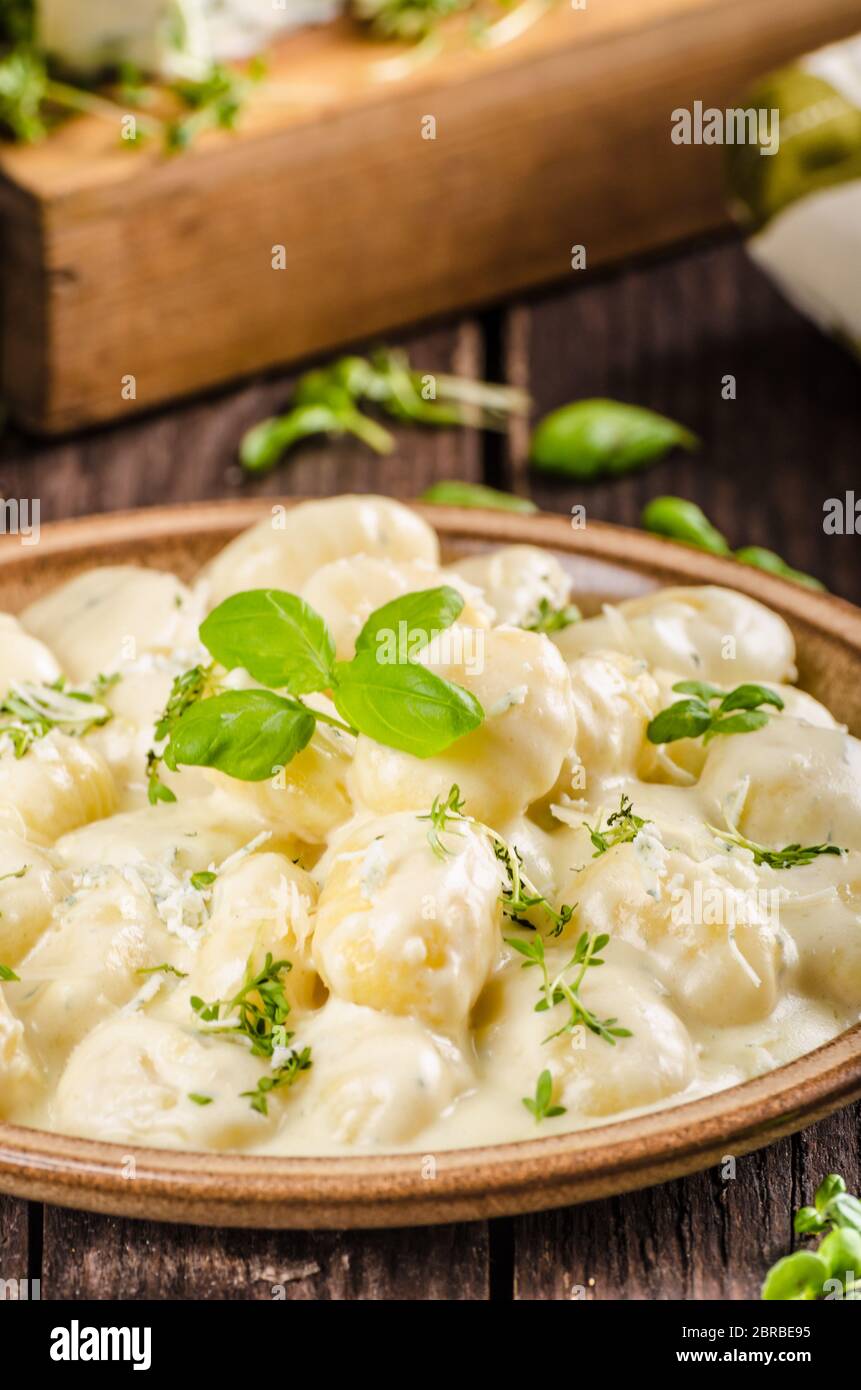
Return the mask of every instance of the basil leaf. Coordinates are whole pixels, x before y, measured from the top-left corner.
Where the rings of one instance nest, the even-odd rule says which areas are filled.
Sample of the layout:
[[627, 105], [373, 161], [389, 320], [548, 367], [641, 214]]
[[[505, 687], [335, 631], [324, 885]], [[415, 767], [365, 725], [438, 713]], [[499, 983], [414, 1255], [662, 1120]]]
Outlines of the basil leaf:
[[792, 581], [817, 591], [825, 591], [825, 585], [818, 579], [789, 565], [776, 553], [766, 548], [758, 546], [747, 546], [735, 551], [735, 558], [742, 563]]
[[671, 687], [673, 691], [695, 696], [706, 703], [716, 698], [721, 698], [727, 693], [722, 689], [709, 683], [692, 680], [684, 680], [676, 683]]
[[661, 496], [651, 500], [644, 509], [641, 516], [641, 523], [646, 530], [673, 540], [719, 555], [730, 555], [730, 548], [726, 539], [715, 527], [697, 504], [687, 499], [673, 496]]
[[262, 684], [275, 688], [285, 688], [298, 695], [326, 689], [331, 683], [335, 653], [334, 642], [322, 617], [297, 595], [277, 590], [249, 590], [232, 596], [215, 608], [200, 626], [200, 638], [213, 657], [228, 670], [241, 667]]
[[[829, 1201], [827, 1211], [828, 1218], [838, 1227], [850, 1229], [861, 1234], [861, 1201], [853, 1195], [843, 1192], [835, 1196]], [[858, 1272], [861, 1274], [861, 1265]]]
[[534, 513], [538, 510], [534, 502], [529, 499], [479, 484], [453, 480], [443, 480], [434, 484], [423, 493], [420, 500], [429, 503], [467, 508], [483, 508], [504, 510], [524, 514]]
[[[458, 618], [465, 604], [461, 594], [451, 586], [444, 585], [437, 588], [414, 592], [400, 596], [372, 612], [357, 637], [355, 646], [356, 654], [365, 652], [376, 655], [382, 643], [394, 638], [397, 661], [412, 660], [429, 642], [434, 634], [446, 629]], [[413, 645], [414, 637], [420, 639]]]
[[850, 1228], [842, 1228], [838, 1227], [830, 1232], [821, 1242], [816, 1253], [827, 1264], [829, 1277], [843, 1280], [848, 1277], [857, 1278], [861, 1272], [861, 1234]]
[[780, 710], [784, 708], [784, 701], [774, 690], [757, 684], [747, 683], [739, 686], [724, 696], [719, 707], [719, 712], [723, 713], [738, 709], [743, 710], [752, 710], [764, 704], [772, 705]]
[[738, 713], [714, 718], [709, 728], [705, 731], [704, 742], [708, 743], [714, 736], [751, 732], [763, 727], [769, 721], [766, 711], [756, 710], [743, 710]]
[[284, 453], [301, 440], [322, 433], [336, 432], [339, 427], [338, 413], [325, 403], [310, 403], [299, 407], [283, 416], [265, 419], [246, 432], [240, 443], [239, 456], [242, 467], [251, 472], [264, 472], [273, 468]]
[[825, 1177], [816, 1192], [814, 1200], [817, 1212], [823, 1212], [825, 1208], [832, 1198], [847, 1191], [845, 1180], [838, 1174], [831, 1173]]
[[762, 1299], [774, 1301], [810, 1301], [816, 1299], [828, 1276], [828, 1267], [824, 1259], [814, 1252], [802, 1250], [781, 1259], [769, 1271], [762, 1289]]
[[676, 446], [689, 450], [696, 449], [699, 441], [690, 431], [670, 419], [644, 408], [607, 399], [587, 399], [568, 404], [546, 416], [536, 427], [531, 444], [531, 461], [537, 468], [579, 478], [628, 473], [658, 459]]
[[340, 714], [355, 728], [383, 745], [401, 750], [420, 758], [431, 757], [443, 751], [452, 743], [481, 724], [485, 712], [471, 693], [415, 663], [393, 665], [380, 663], [371, 652], [363, 651], [351, 663], [338, 663], [333, 698]]
[[314, 732], [316, 722], [313, 713], [300, 704], [269, 691], [254, 690], [226, 692], [194, 704], [177, 721], [164, 755], [165, 762], [173, 769], [180, 765], [206, 766], [215, 768], [243, 781], [262, 781], [272, 776], [306, 746]]
[[706, 732], [711, 725], [712, 716], [707, 706], [700, 700], [694, 698], [676, 702], [653, 718], [647, 726], [647, 736], [650, 742], [657, 744], [667, 743], [686, 738], [695, 738]]

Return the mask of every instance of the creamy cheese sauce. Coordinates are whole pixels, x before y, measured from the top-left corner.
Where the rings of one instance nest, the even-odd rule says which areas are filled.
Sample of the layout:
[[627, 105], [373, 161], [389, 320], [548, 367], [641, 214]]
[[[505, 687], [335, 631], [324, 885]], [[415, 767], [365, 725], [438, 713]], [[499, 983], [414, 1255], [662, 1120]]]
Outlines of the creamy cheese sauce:
[[[550, 635], [528, 630], [542, 611], [568, 603], [570, 580], [554, 557], [522, 545], [443, 568], [434, 532], [405, 507], [383, 498], [334, 498], [275, 515], [231, 543], [189, 587], [172, 576], [127, 566], [87, 571], [0, 625], [2, 693], [66, 678], [78, 688], [103, 676], [97, 698], [113, 717], [84, 731], [58, 726], [21, 751], [8, 733], [0, 739], [0, 1060], [0, 1119], [127, 1144], [279, 1154], [426, 1151], [558, 1133], [730, 1087], [813, 1049], [857, 1020], [861, 1006], [861, 746], [814, 698], [796, 689], [793, 637], [781, 619], [745, 596], [714, 587], [665, 590], [627, 601]], [[487, 715], [482, 727], [427, 760], [319, 725], [310, 745], [270, 782], [246, 784], [201, 768], [163, 773], [176, 802], [147, 804], [145, 758], [174, 676], [206, 658], [196, 632], [206, 609], [242, 588], [270, 586], [301, 593], [328, 621], [340, 659], [348, 659], [367, 612], [402, 594], [446, 582], [463, 593], [459, 656], [433, 646], [420, 659], [477, 695]], [[770, 685], [785, 702], [754, 732], [652, 745], [646, 725], [675, 699], [674, 682], [693, 678], [730, 689], [750, 680]], [[243, 1035], [215, 1031], [198, 1003], [233, 999], [271, 956], [292, 966], [282, 977], [291, 1033], [268, 1058], [254, 1055]], [[608, 937], [575, 996], [600, 1031], [584, 1027], [563, 993], [579, 976], [574, 957], [583, 934]], [[842, 849], [789, 868], [760, 863], [740, 839], [771, 848], [832, 844]], [[515, 855], [540, 903], [510, 917], [504, 898], [509, 881], [500, 845]], [[467, 817], [443, 824], [435, 852], [427, 813], [457, 783]], [[255, 1108], [260, 1082], [291, 1057], [305, 1048], [311, 1064]], [[525, 1104], [547, 1070], [558, 1115], [537, 1121]], [[602, 847], [624, 797], [637, 821]], [[543, 945], [550, 991], [522, 951]]]

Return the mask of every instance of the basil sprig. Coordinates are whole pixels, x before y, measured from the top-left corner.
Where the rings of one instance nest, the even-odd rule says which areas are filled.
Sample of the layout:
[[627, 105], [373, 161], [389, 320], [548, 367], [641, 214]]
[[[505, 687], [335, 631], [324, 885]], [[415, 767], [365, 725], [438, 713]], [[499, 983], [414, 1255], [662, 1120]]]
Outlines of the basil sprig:
[[794, 1231], [801, 1236], [820, 1235], [824, 1237], [816, 1250], [800, 1249], [781, 1259], [769, 1270], [762, 1288], [762, 1299], [770, 1301], [812, 1301], [825, 1298], [861, 1301], [861, 1200], [847, 1192], [846, 1184], [839, 1174], [828, 1174], [817, 1190], [813, 1205], [801, 1208], [794, 1219]]
[[706, 743], [716, 736], [750, 732], [762, 727], [768, 722], [768, 713], [760, 706], [769, 705], [779, 710], [784, 709], [784, 702], [778, 693], [762, 685], [745, 683], [728, 692], [708, 683], [688, 680], [674, 683], [672, 690], [688, 696], [658, 713], [647, 726], [647, 738], [654, 744], [665, 744], [681, 739], [702, 737]]
[[[234, 595], [218, 606], [201, 625], [199, 637], [216, 662], [228, 670], [242, 668], [267, 689], [212, 691], [212, 683], [188, 682], [187, 691], [200, 691], [200, 698], [187, 698], [169, 722], [164, 718], [159, 725], [170, 738], [161, 756], [171, 770], [183, 765], [212, 767], [243, 781], [261, 781], [272, 776], [307, 746], [319, 721], [353, 735], [363, 733], [383, 744], [427, 759], [482, 724], [485, 712], [473, 694], [417, 663], [415, 659], [433, 636], [450, 627], [463, 610], [464, 598], [449, 585], [401, 596], [371, 613], [358, 636], [352, 661], [336, 661], [334, 641], [323, 618], [297, 595], [277, 590], [254, 590]], [[308, 707], [299, 696], [329, 691], [340, 718]]]

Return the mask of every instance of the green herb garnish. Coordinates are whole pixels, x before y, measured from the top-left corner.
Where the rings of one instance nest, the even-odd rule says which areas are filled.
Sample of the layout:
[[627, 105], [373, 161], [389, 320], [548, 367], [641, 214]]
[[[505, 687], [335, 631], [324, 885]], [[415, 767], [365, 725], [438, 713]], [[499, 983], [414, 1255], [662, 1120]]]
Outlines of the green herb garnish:
[[[286, 1027], [291, 1009], [284, 990], [284, 979], [293, 966], [286, 960], [276, 960], [267, 952], [262, 968], [255, 972], [250, 962], [241, 989], [230, 999], [207, 1003], [197, 996], [190, 998], [191, 1007], [203, 1023], [217, 1025], [206, 1029], [207, 1033], [225, 1034], [247, 1042], [253, 1055], [273, 1058], [277, 1049], [286, 1049], [295, 1034]], [[299, 1074], [311, 1066], [311, 1050], [306, 1047], [300, 1053], [293, 1049], [282, 1063], [260, 1078], [255, 1089], [240, 1094], [250, 1099], [252, 1109], [264, 1115], [268, 1114], [268, 1095], [273, 1089], [291, 1085]]]
[[619, 809], [608, 816], [606, 827], [602, 832], [600, 825], [593, 827], [584, 822], [584, 827], [589, 830], [590, 838], [595, 849], [594, 859], [618, 844], [632, 842], [646, 823], [644, 819], [633, 813], [632, 802], [626, 795], [622, 793]]
[[768, 1272], [762, 1288], [762, 1299], [772, 1301], [811, 1301], [829, 1298], [861, 1302], [861, 1200], [847, 1192], [843, 1178], [836, 1174], [829, 1174], [816, 1192], [813, 1205], [801, 1208], [794, 1219], [794, 1229], [797, 1235], [823, 1235], [817, 1250], [800, 1249], [776, 1262]]
[[172, 975], [179, 979], [187, 978], [187, 973], [168, 963], [163, 963], [156, 966], [143, 968], [139, 968], [135, 973], [139, 975], [146, 976], [154, 975], [159, 973]]
[[199, 871], [192, 874], [190, 881], [192, 887], [198, 891], [203, 891], [212, 886], [217, 881], [217, 873], [210, 871]]
[[[535, 1012], [545, 1012], [565, 1002], [569, 1007], [569, 1015], [564, 1024], [546, 1037], [544, 1043], [582, 1026], [611, 1045], [615, 1045], [617, 1037], [632, 1037], [630, 1030], [620, 1026], [616, 1017], [601, 1020], [585, 1006], [579, 996], [579, 991], [588, 970], [605, 963], [598, 953], [609, 943], [609, 935], [583, 932], [578, 940], [572, 956], [555, 978], [551, 978], [547, 964], [543, 939], [536, 934], [528, 939], [505, 938], [507, 944], [525, 958], [522, 969], [537, 967], [542, 975], [541, 996], [535, 1007]], [[570, 970], [574, 972], [573, 978], [566, 978]]]
[[450, 853], [441, 838], [442, 833], [460, 833], [451, 829], [452, 824], [467, 824], [489, 837], [496, 857], [504, 867], [506, 881], [500, 893], [504, 912], [514, 922], [532, 929], [532, 924], [525, 917], [525, 912], [539, 907], [553, 922], [552, 936], [559, 935], [572, 918], [574, 907], [564, 904], [557, 910], [523, 872], [522, 861], [516, 847], [508, 843], [497, 831], [465, 813], [465, 803], [456, 784], [450, 788], [446, 798], [439, 796], [435, 798], [430, 812], [417, 817], [420, 821], [429, 820], [431, 824], [428, 834], [428, 842], [436, 856], [443, 859]]
[[349, 355], [305, 374], [298, 382], [289, 411], [262, 421], [245, 434], [240, 445], [240, 462], [247, 470], [260, 473], [273, 467], [295, 443], [315, 435], [352, 435], [379, 454], [389, 454], [395, 446], [395, 437], [378, 422], [359, 408], [362, 403], [374, 404], [396, 420], [424, 425], [445, 426], [469, 425], [502, 430], [511, 414], [528, 410], [529, 396], [515, 388], [442, 374], [424, 377], [412, 369], [404, 352], [383, 349], [369, 359]]
[[753, 854], [755, 866], [765, 865], [777, 870], [782, 870], [809, 864], [821, 855], [845, 855], [847, 850], [831, 843], [808, 846], [803, 846], [798, 843], [790, 844], [781, 849], [771, 849], [748, 839], [735, 830], [723, 831], [711, 827], [720, 838], [729, 843], [744, 848]]
[[534, 1098], [524, 1097], [521, 1102], [533, 1115], [537, 1123], [546, 1118], [553, 1118], [566, 1113], [566, 1107], [552, 1104], [552, 1077], [548, 1068], [540, 1073], [537, 1083]]
[[[179, 679], [155, 735], [169, 739], [161, 755], [151, 752], [148, 766], [150, 785], [158, 790], [157, 769], [159, 757], [173, 770], [182, 765], [213, 767], [243, 781], [262, 781], [274, 775], [308, 744], [319, 721], [351, 736], [360, 733], [424, 759], [439, 753], [483, 722], [483, 708], [469, 691], [442, 678], [413, 659], [435, 634], [451, 626], [463, 609], [463, 597], [448, 585], [405, 595], [371, 613], [360, 633], [352, 661], [336, 661], [333, 640], [322, 617], [295, 595], [275, 590], [251, 591], [232, 596], [214, 610], [200, 627], [200, 638], [217, 662], [232, 670], [240, 666], [264, 684], [277, 686], [279, 690], [224, 691], [207, 697], [213, 668], [197, 668]], [[341, 718], [308, 707], [298, 696], [328, 690]]]
[[691, 451], [700, 445], [697, 437], [681, 425], [648, 409], [608, 399], [585, 399], [560, 407], [540, 421], [533, 434], [530, 452], [531, 463], [539, 469], [582, 479], [631, 473], [662, 457], [676, 446]]
[[205, 1106], [212, 1103], [213, 1097], [197, 1093], [188, 1093], [188, 1098], [194, 1103], [200, 1106]]
[[27, 872], [30, 866], [28, 865], [23, 865], [20, 869], [0, 875], [0, 882], [19, 879], [23, 878]]
[[113, 717], [110, 708], [100, 702], [100, 697], [120, 679], [119, 674], [111, 677], [100, 677], [84, 688], [67, 688], [64, 676], [50, 685], [30, 682], [13, 682], [5, 697], [0, 703], [0, 739], [7, 737], [12, 744], [17, 759], [23, 757], [35, 742], [55, 730], [72, 737], [81, 737], [94, 728], [103, 726]]
[[309, 1069], [312, 1064], [310, 1047], [305, 1047], [301, 1051], [291, 1050], [288, 1060], [269, 1074], [265, 1074], [259, 1079], [255, 1090], [239, 1093], [244, 1097], [250, 1098], [251, 1108], [264, 1116], [268, 1114], [268, 1096], [273, 1090], [292, 1085], [301, 1073]]
[[647, 737], [654, 745], [703, 736], [706, 743], [716, 736], [750, 732], [763, 727], [768, 721], [768, 713], [760, 707], [767, 704], [781, 711], [785, 705], [779, 694], [767, 687], [747, 682], [728, 692], [707, 683], [696, 681], [680, 681], [671, 686], [673, 691], [686, 694], [689, 698], [676, 702], [656, 715], [647, 726]]
[[[198, 665], [175, 678], [166, 706], [154, 729], [154, 736], [157, 742], [162, 743], [168, 739], [182, 716], [214, 686], [214, 667]], [[159, 768], [164, 754], [152, 748], [147, 752], [146, 767], [149, 803], [155, 805], [160, 801], [175, 802], [177, 797], [160, 779]]]
[[747, 546], [733, 552], [727, 540], [696, 504], [686, 499], [672, 496], [662, 496], [651, 500], [642, 512], [641, 523], [646, 530], [711, 553], [732, 557], [744, 564], [757, 568], [816, 590], [821, 590], [825, 587], [819, 580], [790, 566], [771, 550], [758, 546]]
[[538, 510], [534, 502], [529, 499], [480, 484], [451, 480], [442, 480], [433, 484], [421, 494], [421, 501], [434, 504], [470, 508], [501, 510], [524, 514], [533, 514]]
[[546, 597], [542, 597], [539, 602], [538, 609], [533, 621], [525, 625], [525, 630], [548, 634], [562, 630], [582, 620], [582, 613], [575, 604], [567, 604], [555, 609]]
[[0, 963], [0, 982], [18, 982], [21, 978], [9, 967]]

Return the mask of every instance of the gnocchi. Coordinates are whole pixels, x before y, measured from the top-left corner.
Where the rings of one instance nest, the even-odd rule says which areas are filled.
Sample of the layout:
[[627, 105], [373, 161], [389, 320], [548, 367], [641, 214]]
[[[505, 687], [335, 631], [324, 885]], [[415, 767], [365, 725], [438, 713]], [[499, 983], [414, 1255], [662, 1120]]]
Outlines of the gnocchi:
[[[564, 562], [528, 544], [451, 560], [424, 519], [392, 499], [339, 497], [279, 509], [225, 547], [192, 582], [134, 566], [108, 566], [76, 576], [16, 616], [0, 615], [0, 1119], [117, 1143], [261, 1154], [421, 1152], [549, 1134], [688, 1099], [758, 1074], [828, 1040], [857, 1019], [861, 1005], [861, 745], [812, 695], [797, 688], [794, 642], [784, 620], [743, 595], [712, 586], [653, 591], [578, 622]], [[214, 667], [200, 636], [202, 617], [224, 598], [260, 586], [294, 593], [321, 617], [332, 637], [304, 654], [327, 678], [253, 699], [286, 720], [285, 693], [318, 715], [311, 736], [279, 759], [268, 721], [244, 768], [216, 756], [165, 767], [164, 728], [185, 674], [232, 695], [260, 690], [260, 672]], [[437, 612], [424, 590], [457, 589], [464, 605], [452, 626], [411, 651], [409, 680], [438, 690], [427, 671], [462, 688], [481, 712], [440, 752], [410, 735], [391, 747], [384, 717], [361, 733], [341, 676], [372, 611], [421, 590], [414, 612]], [[713, 735], [653, 725], [687, 682], [766, 685], [775, 695], [744, 728]], [[41, 686], [53, 691], [47, 715], [26, 703]]]

